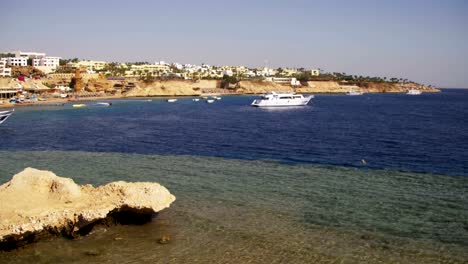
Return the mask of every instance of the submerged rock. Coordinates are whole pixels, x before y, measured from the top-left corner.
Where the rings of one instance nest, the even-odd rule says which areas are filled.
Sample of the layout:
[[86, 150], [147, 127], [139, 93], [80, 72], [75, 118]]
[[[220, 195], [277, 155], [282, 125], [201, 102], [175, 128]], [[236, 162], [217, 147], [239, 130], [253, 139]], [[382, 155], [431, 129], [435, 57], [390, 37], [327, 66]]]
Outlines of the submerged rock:
[[49, 171], [43, 171], [27, 167], [25, 170], [17, 174], [8, 182], [0, 186], [0, 250], [7, 250], [39, 239], [42, 235], [55, 234], [73, 237], [89, 233], [94, 225], [100, 223], [109, 224], [108, 221], [123, 223], [144, 223], [150, 220], [154, 214], [170, 206], [176, 198], [166, 188], [156, 183], [145, 182], [129, 183], [121, 181], [107, 184], [96, 188], [90, 185], [79, 186], [71, 179], [59, 177]]

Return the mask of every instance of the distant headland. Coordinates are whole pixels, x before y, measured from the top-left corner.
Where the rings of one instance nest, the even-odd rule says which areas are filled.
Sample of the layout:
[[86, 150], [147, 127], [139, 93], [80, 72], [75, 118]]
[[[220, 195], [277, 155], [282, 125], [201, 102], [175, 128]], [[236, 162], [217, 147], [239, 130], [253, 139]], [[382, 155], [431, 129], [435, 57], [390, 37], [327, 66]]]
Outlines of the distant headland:
[[0, 53], [0, 101], [4, 103], [13, 98], [58, 98], [110, 97], [169, 96], [198, 96], [206, 94], [257, 94], [272, 91], [282, 91], [306, 93], [344, 93], [357, 90], [364, 93], [405, 93], [410, 90], [418, 90], [422, 92], [440, 92], [436, 88], [401, 78], [395, 78], [362, 76], [336, 72], [326, 72], [320, 69], [290, 68], [280, 68], [274, 69], [266, 67], [256, 68], [250, 68], [243, 66], [214, 66], [206, 64], [199, 65], [159, 62], [151, 64], [147, 62], [129, 62], [125, 63], [72, 59], [63, 59], [59, 57], [49, 57], [44, 53], [15, 51], [17, 52]]

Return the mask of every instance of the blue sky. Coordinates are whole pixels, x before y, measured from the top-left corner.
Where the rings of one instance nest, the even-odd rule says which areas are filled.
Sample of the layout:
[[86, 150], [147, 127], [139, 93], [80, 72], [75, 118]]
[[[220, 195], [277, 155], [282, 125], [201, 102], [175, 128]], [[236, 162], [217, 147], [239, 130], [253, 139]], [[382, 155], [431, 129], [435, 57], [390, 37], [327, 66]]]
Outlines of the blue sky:
[[2, 20], [8, 26], [0, 28], [0, 50], [42, 51], [51, 56], [112, 61], [159, 61], [222, 65], [320, 68], [326, 71], [335, 71], [363, 75], [405, 78], [424, 83], [445, 87], [468, 87], [468, 1], [462, 0], [392, 0], [363, 0], [347, 1], [343, 0], [315, 1], [296, 0], [282, 1], [253, 0], [221, 1], [206, 0], [190, 1], [174, 0], [166, 1], [117, 1], [14, 0], [1, 2]]

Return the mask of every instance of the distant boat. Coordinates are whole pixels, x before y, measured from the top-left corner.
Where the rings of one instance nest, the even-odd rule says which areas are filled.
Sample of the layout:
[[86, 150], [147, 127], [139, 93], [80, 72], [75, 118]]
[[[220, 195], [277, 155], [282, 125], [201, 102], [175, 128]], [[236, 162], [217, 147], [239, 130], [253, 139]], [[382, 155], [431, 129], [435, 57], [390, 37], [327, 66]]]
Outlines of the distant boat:
[[207, 99], [206, 102], [208, 103], [212, 103], [216, 100], [212, 99]]
[[201, 99], [198, 98], [194, 98], [191, 100], [197, 102]]
[[303, 106], [307, 105], [310, 100], [314, 97], [313, 95], [305, 97], [301, 94], [287, 93], [277, 93], [273, 91], [264, 95], [259, 99], [254, 100], [251, 104], [252, 106], [261, 107], [276, 107], [299, 106]]
[[177, 99], [169, 99], [166, 101], [172, 103], [177, 101]]
[[112, 103], [106, 102], [99, 102], [95, 104], [97, 105], [104, 106], [108, 106], [112, 105]]
[[359, 91], [357, 91], [352, 89], [350, 90], [345, 94], [352, 96], [363, 95], [363, 92]]
[[407, 94], [410, 95], [420, 95], [422, 92], [419, 90], [415, 89], [412, 89], [408, 90]]
[[14, 111], [14, 109], [10, 110], [4, 111], [0, 111], [0, 124], [1, 124], [7, 120], [5, 119], [7, 119], [11, 116]]
[[72, 107], [77, 108], [87, 107], [86, 106], [86, 104], [73, 104]]
[[223, 98], [216, 96], [212, 97], [217, 100], [221, 100]]

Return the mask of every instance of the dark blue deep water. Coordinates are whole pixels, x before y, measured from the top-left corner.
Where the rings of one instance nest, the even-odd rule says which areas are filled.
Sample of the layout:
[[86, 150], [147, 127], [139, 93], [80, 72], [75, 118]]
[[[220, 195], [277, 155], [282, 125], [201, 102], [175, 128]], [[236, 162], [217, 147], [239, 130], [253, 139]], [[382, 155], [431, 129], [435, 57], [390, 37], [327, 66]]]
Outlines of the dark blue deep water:
[[275, 160], [287, 163], [307, 163], [394, 169], [407, 171], [468, 176], [468, 90], [445, 89], [442, 93], [426, 94], [415, 96], [400, 94], [368, 94], [361, 96], [329, 95], [317, 95], [309, 107], [261, 109], [248, 106], [255, 96], [230, 96], [209, 105], [203, 101], [194, 102], [189, 98], [181, 98], [175, 103], [168, 103], [163, 99], [154, 98], [150, 101], [139, 99], [114, 101], [112, 107], [99, 107], [90, 102], [86, 108], [74, 109], [71, 105], [18, 108], [12, 117], [0, 127], [0, 150], [72, 150], [92, 152], [114, 152], [148, 154], [209, 156], [251, 160]]

